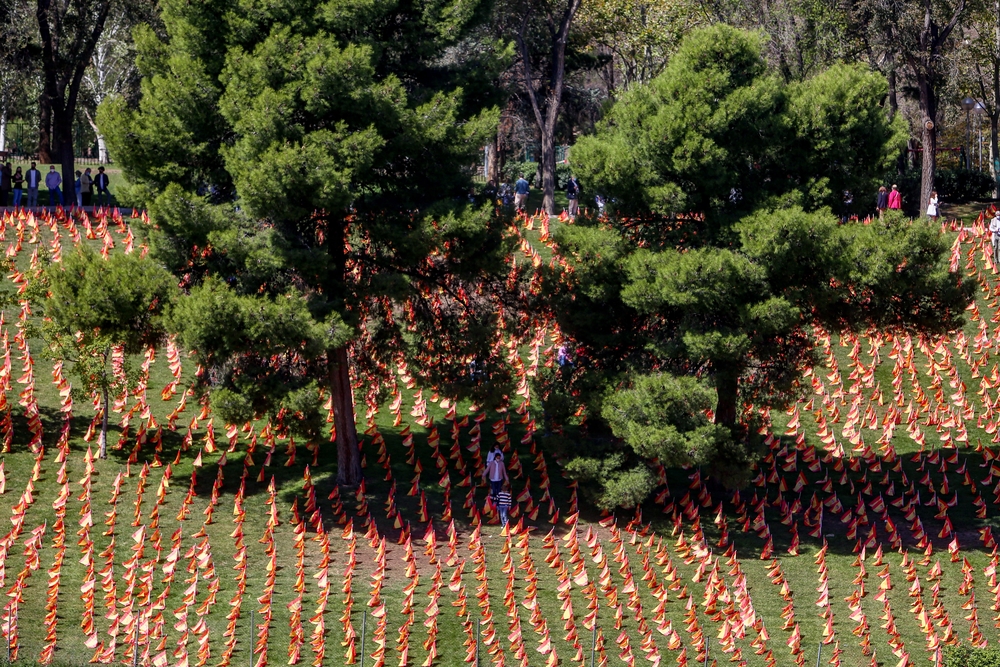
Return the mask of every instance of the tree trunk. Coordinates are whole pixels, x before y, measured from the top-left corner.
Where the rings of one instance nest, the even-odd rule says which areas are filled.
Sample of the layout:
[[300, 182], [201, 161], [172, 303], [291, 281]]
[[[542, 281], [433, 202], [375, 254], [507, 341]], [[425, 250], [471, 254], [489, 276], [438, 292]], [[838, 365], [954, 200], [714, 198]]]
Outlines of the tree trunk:
[[51, 104], [43, 89], [43, 92], [39, 98], [39, 128], [38, 151], [38, 161], [42, 164], [50, 164], [54, 163], [52, 156], [51, 124], [52, 120]]
[[[1000, 129], [1000, 109], [995, 109], [990, 116], [990, 172], [994, 180], [994, 198], [1000, 198], [1000, 182], [997, 181], [1000, 179], [1000, 171], [997, 167], [1000, 160], [1000, 145], [998, 145], [998, 129]], [[1000, 105], [1000, 99], [996, 102]]]
[[485, 147], [486, 159], [486, 169], [484, 174], [487, 184], [495, 188], [499, 186], [500, 182], [500, 173], [497, 146], [497, 139], [495, 138]]
[[922, 130], [922, 141], [923, 147], [921, 165], [921, 197], [920, 202], [921, 212], [926, 210], [931, 194], [935, 187], [936, 157], [937, 130], [936, 123], [936, 93], [932, 83], [926, 75], [918, 71], [917, 82], [919, 93], [919, 103], [923, 125]]
[[555, 172], [555, 133], [565, 81], [565, 60], [568, 35], [575, 14], [582, 0], [568, 0], [567, 6], [560, 17], [557, 25], [549, 15], [550, 45], [550, 71], [543, 88], [548, 88], [543, 96], [536, 90], [532, 71], [530, 51], [526, 35], [529, 27], [530, 13], [525, 15], [520, 32], [515, 36], [521, 55], [523, 79], [541, 139], [542, 151], [540, 167], [542, 175], [543, 209], [548, 216], [554, 214]]
[[[897, 76], [895, 66], [889, 72], [887, 77], [888, 85], [888, 95], [889, 117], [891, 120], [897, 115], [898, 110]], [[907, 154], [904, 149], [899, 155], [896, 162], [897, 172], [898, 176], [903, 176], [905, 172]]]
[[554, 132], [543, 132], [541, 138], [541, 150], [540, 161], [543, 196], [543, 210], [549, 215], [554, 214], [555, 202], [554, 196], [556, 187], [556, 170], [555, 149]]
[[105, 138], [88, 110], [84, 109], [84, 114], [88, 122], [95, 134], [98, 146], [98, 159], [100, 164], [107, 164], [107, 147]]
[[73, 138], [72, 116], [70, 116], [63, 110], [56, 109], [54, 116], [54, 133], [58, 140], [58, 155], [62, 173], [62, 186], [63, 202], [68, 208], [73, 206], [76, 202], [75, 193], [75, 176], [74, 172], [75, 160]]
[[739, 374], [735, 369], [725, 369], [716, 372], [715, 377], [717, 396], [717, 405], [715, 413], [715, 423], [733, 427], [737, 425], [738, 380]]
[[107, 459], [107, 438], [109, 418], [109, 392], [106, 386], [102, 391], [102, 400], [103, 410], [101, 431], [99, 437], [99, 450], [98, 457], [101, 459]]
[[338, 461], [337, 484], [347, 486], [357, 486], [362, 481], [362, 473], [355, 420], [353, 392], [350, 381], [349, 368], [349, 358], [347, 346], [330, 351], [328, 361], [329, 380], [334, 412], [334, 422], [336, 430], [336, 442]]
[[[356, 486], [361, 483], [363, 475], [361, 467], [355, 416], [353, 391], [350, 380], [350, 362], [347, 345], [345, 345], [327, 351], [328, 379], [334, 413], [338, 467], [337, 484], [347, 486]], [[334, 306], [341, 303], [347, 293], [346, 274], [347, 255], [346, 244], [348, 225], [345, 220], [331, 216], [327, 220], [329, 232], [326, 242], [326, 247], [331, 263], [324, 286], [325, 298]]]

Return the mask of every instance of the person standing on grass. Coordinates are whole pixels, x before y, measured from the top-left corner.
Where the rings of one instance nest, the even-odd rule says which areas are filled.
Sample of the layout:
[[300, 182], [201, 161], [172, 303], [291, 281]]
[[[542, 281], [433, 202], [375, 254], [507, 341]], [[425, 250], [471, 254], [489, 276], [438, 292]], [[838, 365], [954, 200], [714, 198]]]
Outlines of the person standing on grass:
[[888, 207], [888, 201], [889, 197], [886, 189], [884, 186], [880, 186], [876, 200], [876, 206], [880, 220], [882, 219], [885, 211]]
[[936, 222], [939, 215], [939, 199], [936, 191], [932, 191], [928, 202], [927, 213], [932, 222]]
[[512, 502], [512, 498], [509, 481], [505, 481], [501, 489], [497, 495], [496, 502], [500, 515], [501, 526], [506, 527], [508, 523], [508, 515]]
[[49, 171], [45, 178], [45, 183], [49, 193], [49, 206], [53, 207], [57, 205], [63, 205], [63, 198], [60, 186], [62, 182], [62, 178], [56, 170], [55, 165], [50, 165]]
[[573, 220], [577, 216], [579, 207], [579, 199], [581, 192], [580, 184], [575, 175], [571, 175], [566, 188], [568, 204], [568, 214]]
[[38, 206], [38, 190], [41, 183], [41, 173], [36, 167], [36, 163], [31, 161], [30, 167], [26, 174], [27, 190], [27, 207], [34, 208]]
[[105, 167], [99, 166], [97, 175], [94, 180], [94, 184], [97, 194], [97, 206], [101, 205], [110, 206], [111, 200], [109, 190], [109, 178], [105, 171]]
[[888, 209], [893, 210], [901, 210], [901, 194], [898, 190], [897, 185], [893, 183], [891, 190], [888, 194]]
[[530, 192], [530, 186], [523, 173], [520, 178], [515, 182], [514, 191], [514, 200], [515, 210], [519, 212], [524, 210], [528, 196]]
[[22, 172], [22, 168], [18, 165], [12, 177], [13, 193], [13, 205], [15, 208], [20, 207], [23, 193], [24, 176]]
[[504, 463], [502, 453], [499, 455], [494, 455], [486, 467], [485, 474], [490, 484], [490, 497], [496, 503], [496, 498], [502, 488], [503, 484], [508, 478], [507, 472]]
[[93, 182], [91, 174], [91, 170], [88, 166], [84, 171], [80, 178], [81, 186], [81, 206], [91, 206], [92, 190]]
[[993, 264], [995, 268], [1000, 269], [1000, 209], [995, 213], [989, 224], [989, 230], [991, 234], [992, 254]]

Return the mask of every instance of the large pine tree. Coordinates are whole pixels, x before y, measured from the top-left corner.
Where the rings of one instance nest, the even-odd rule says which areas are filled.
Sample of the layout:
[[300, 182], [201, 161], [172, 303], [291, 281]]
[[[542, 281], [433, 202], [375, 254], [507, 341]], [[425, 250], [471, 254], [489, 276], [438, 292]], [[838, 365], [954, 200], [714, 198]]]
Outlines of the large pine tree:
[[[423, 0], [377, 3], [337, 0], [245, 0], [230, 4], [201, 0], [166, 0], [161, 3], [166, 40], [146, 30], [137, 37], [143, 92], [137, 110], [115, 101], [102, 106], [98, 120], [131, 185], [131, 197], [148, 205], [154, 226], [153, 254], [180, 275], [187, 294], [174, 310], [174, 325], [207, 370], [202, 380], [216, 411], [234, 424], [261, 415], [276, 415], [315, 438], [319, 432], [322, 395], [330, 396], [335, 416], [339, 483], [354, 484], [361, 479], [350, 368], [362, 373], [392, 372], [404, 360], [421, 381], [484, 403], [501, 397], [511, 378], [497, 342], [498, 325], [505, 312], [497, 286], [509, 279], [503, 226], [491, 206], [472, 202], [470, 166], [498, 118], [483, 90], [481, 62], [449, 57], [489, 8], [474, 0]], [[485, 371], [490, 383], [472, 379], [467, 369], [472, 360]]]
[[559, 373], [544, 390], [559, 403], [571, 392], [584, 399], [597, 427], [605, 426], [619, 439], [573, 449], [572, 473], [601, 482], [604, 505], [638, 503], [657, 482], [649, 463], [705, 465], [714, 476], [733, 485], [745, 480], [755, 454], [755, 422], [761, 408], [782, 405], [795, 395], [797, 378], [812, 359], [814, 324], [833, 330], [876, 328], [945, 332], [959, 325], [973, 286], [948, 270], [948, 240], [932, 225], [887, 214], [885, 221], [840, 223], [838, 217], [846, 191], [859, 202], [873, 202], [878, 181], [896, 155], [905, 133], [882, 107], [887, 88], [883, 77], [854, 67], [837, 66], [801, 83], [785, 84], [767, 71], [758, 37], [723, 25], [689, 34], [663, 74], [646, 86], [632, 88], [611, 110], [594, 135], [582, 139], [574, 149], [574, 163], [585, 184], [609, 198], [610, 219], [562, 227], [556, 238], [569, 264], [549, 277], [552, 313], [581, 349], [574, 371]]

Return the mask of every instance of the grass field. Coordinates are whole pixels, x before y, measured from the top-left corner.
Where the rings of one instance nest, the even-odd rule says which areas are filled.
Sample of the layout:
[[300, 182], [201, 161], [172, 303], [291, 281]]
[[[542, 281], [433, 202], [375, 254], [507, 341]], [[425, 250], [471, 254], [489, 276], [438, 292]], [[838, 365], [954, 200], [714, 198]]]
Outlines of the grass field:
[[[123, 662], [162, 665], [339, 664], [394, 665], [457, 665], [474, 662], [478, 632], [480, 665], [589, 665], [596, 635], [595, 664], [921, 664], [953, 642], [999, 643], [997, 558], [984, 541], [984, 528], [996, 529], [1000, 466], [990, 461], [997, 437], [1000, 336], [1000, 288], [985, 262], [982, 236], [951, 232], [958, 270], [981, 283], [976, 309], [965, 330], [943, 340], [894, 339], [875, 333], [855, 339], [816, 331], [826, 364], [803, 379], [803, 398], [791, 411], [772, 413], [774, 438], [754, 484], [735, 497], [703, 481], [696, 470], [667, 473], [668, 490], [639, 512], [604, 518], [579, 499], [530, 427], [535, 408], [520, 395], [509, 412], [485, 414], [446, 404], [399, 374], [392, 404], [358, 408], [366, 487], [331, 498], [336, 465], [325, 442], [313, 451], [255, 423], [250, 430], [220, 424], [185, 388], [197, 370], [184, 351], [157, 350], [148, 359], [148, 381], [115, 404], [109, 460], [88, 458], [93, 405], [76, 399], [69, 412], [60, 391], [73, 376], [44, 355], [42, 341], [31, 337], [38, 314], [8, 307], [0, 333], [10, 365], [1, 370], [0, 441], [7, 412], [12, 416], [10, 450], [4, 454], [0, 511], [11, 518], [11, 530], [0, 542], [5, 602], [0, 619], [0, 658], [9, 636], [19, 662]], [[16, 264], [2, 288], [13, 295], [39, 255], [69, 252], [85, 221], [6, 219], [0, 241]], [[497, 441], [507, 448], [515, 494], [520, 496], [517, 534], [505, 536], [483, 507], [486, 493], [478, 473], [484, 450]], [[143, 233], [139, 220], [90, 220], [100, 248], [109, 234], [113, 252], [123, 252], [130, 225], [140, 252]], [[553, 330], [517, 343], [525, 376], [553, 360]], [[549, 254], [537, 222], [520, 230], [533, 252]], [[45, 450], [29, 450], [39, 432]]]

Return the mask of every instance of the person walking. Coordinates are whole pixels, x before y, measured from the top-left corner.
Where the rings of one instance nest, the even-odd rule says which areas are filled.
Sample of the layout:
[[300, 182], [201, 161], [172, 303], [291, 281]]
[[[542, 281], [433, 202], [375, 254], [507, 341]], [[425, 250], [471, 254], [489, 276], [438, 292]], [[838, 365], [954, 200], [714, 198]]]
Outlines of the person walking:
[[36, 167], [36, 163], [31, 161], [29, 170], [26, 172], [27, 194], [27, 207], [34, 208], [38, 206], [38, 192], [41, 181], [41, 173]]
[[573, 220], [577, 216], [579, 207], [579, 198], [581, 194], [581, 189], [579, 181], [576, 179], [575, 175], [571, 175], [566, 188], [568, 204], [568, 214]]
[[885, 211], [888, 207], [888, 194], [885, 186], [880, 186], [876, 200], [876, 206], [880, 220], [882, 219]]
[[94, 180], [94, 184], [97, 194], [97, 205], [110, 206], [111, 202], [110, 193], [108, 188], [109, 184], [109, 178], [105, 171], [105, 167], [99, 166], [97, 175]]
[[927, 210], [926, 212], [931, 221], [936, 222], [939, 215], [939, 199], [936, 191], [932, 191], [929, 198]]
[[81, 189], [81, 206], [91, 206], [93, 181], [90, 168], [88, 166], [80, 177]]
[[501, 526], [505, 528], [508, 524], [509, 519], [508, 516], [512, 502], [512, 498], [509, 481], [505, 481], [501, 489], [497, 495], [496, 501], [496, 505], [499, 511]]
[[891, 190], [888, 194], [888, 209], [893, 210], [901, 210], [901, 194], [898, 190], [897, 185], [893, 183]]
[[515, 183], [514, 190], [514, 200], [515, 210], [519, 212], [524, 210], [528, 196], [530, 192], [530, 185], [526, 179], [523, 173]]
[[989, 230], [991, 233], [992, 255], [993, 264], [994, 268], [1000, 270], [1000, 209], [995, 213], [989, 224]]
[[496, 503], [496, 499], [503, 486], [503, 482], [509, 478], [506, 470], [502, 453], [499, 455], [495, 455], [490, 459], [484, 472], [490, 484], [490, 496], [494, 503]]
[[22, 168], [18, 165], [12, 177], [13, 193], [13, 205], [15, 208], [20, 207], [23, 193], [24, 176], [22, 172]]
[[60, 187], [62, 183], [62, 179], [60, 175], [56, 170], [55, 165], [50, 165], [49, 171], [45, 178], [45, 183], [49, 193], [49, 206], [53, 207], [57, 205], [63, 205], [63, 196]]

